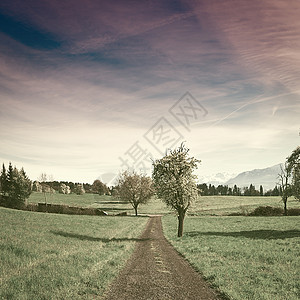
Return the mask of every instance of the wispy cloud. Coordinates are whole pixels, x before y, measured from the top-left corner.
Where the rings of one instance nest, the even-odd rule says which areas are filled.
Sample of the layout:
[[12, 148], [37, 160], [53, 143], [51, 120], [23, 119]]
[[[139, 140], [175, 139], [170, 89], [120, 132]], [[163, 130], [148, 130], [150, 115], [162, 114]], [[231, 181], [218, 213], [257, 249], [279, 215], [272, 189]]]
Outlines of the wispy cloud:
[[[167, 117], [182, 134], [196, 154], [202, 155], [206, 161], [202, 168], [223, 168], [239, 169], [263, 163], [277, 163], [298, 143], [300, 58], [299, 52], [300, 30], [299, 18], [300, 6], [297, 1], [171, 1], [133, 1], [131, 5], [123, 1], [63, 1], [5, 1], [0, 2], [0, 13], [4, 17], [0, 26], [1, 43], [0, 48], [0, 137], [3, 142], [0, 151], [0, 160], [25, 161], [34, 173], [43, 168], [56, 169], [59, 174], [74, 175], [76, 167], [87, 172], [90, 180], [102, 168], [108, 171], [117, 171], [120, 163], [118, 158], [162, 116]], [[189, 133], [169, 114], [168, 110], [187, 90], [209, 110], [206, 118], [196, 123]], [[272, 149], [272, 155], [266, 155], [268, 149]], [[215, 157], [220, 158], [217, 163], [213, 162]]]

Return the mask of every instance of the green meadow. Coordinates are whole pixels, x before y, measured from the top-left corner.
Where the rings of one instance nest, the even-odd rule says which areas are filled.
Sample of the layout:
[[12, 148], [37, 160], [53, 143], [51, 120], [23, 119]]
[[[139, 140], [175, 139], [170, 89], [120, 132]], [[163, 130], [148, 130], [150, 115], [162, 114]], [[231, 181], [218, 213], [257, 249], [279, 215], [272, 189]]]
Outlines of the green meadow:
[[107, 285], [122, 267], [132, 252], [136, 241], [145, 226], [148, 218], [118, 217], [72, 216], [20, 211], [0, 208], [0, 299], [88, 299], [101, 295]]
[[[85, 207], [98, 208], [105, 211], [111, 215], [117, 214], [123, 212], [127, 212], [129, 215], [134, 214], [134, 209], [129, 203], [123, 202], [118, 199], [114, 197], [105, 195], [89, 194], [78, 195], [74, 194], [65, 195], [63, 194], [56, 193], [51, 195], [47, 194], [47, 203], [55, 204], [59, 204], [73, 206]], [[138, 214], [165, 214], [169, 212], [169, 209], [157, 198], [153, 197], [149, 203], [145, 204], [140, 204], [138, 208]], [[43, 193], [33, 192], [28, 200], [28, 203], [34, 203], [45, 202]]]
[[[227, 215], [232, 213], [249, 212], [260, 206], [264, 206], [283, 207], [280, 197], [270, 197], [232, 196], [203, 196], [198, 198], [196, 202], [192, 205], [188, 211], [188, 214], [201, 216], [206, 215]], [[63, 204], [71, 206], [89, 207], [102, 209], [110, 214], [115, 214], [126, 211], [129, 214], [134, 214], [134, 211], [132, 207], [129, 203], [125, 203], [111, 196], [92, 194], [87, 194], [81, 195], [71, 194], [67, 195], [56, 193], [52, 195], [47, 194], [47, 203], [59, 204]], [[171, 212], [160, 200], [153, 196], [149, 203], [139, 205], [138, 210], [139, 214], [167, 214]], [[43, 193], [33, 192], [28, 200], [28, 203], [34, 203], [45, 202]], [[300, 202], [295, 200], [294, 198], [289, 198], [288, 203], [288, 208], [300, 208]]]
[[209, 282], [212, 286], [216, 288], [229, 298], [238, 300], [252, 299], [285, 300], [283, 299], [295, 300], [300, 298], [300, 263], [299, 259], [300, 247], [300, 217], [233, 217], [217, 216], [187, 217], [184, 226], [184, 235], [181, 239], [176, 237], [177, 219], [167, 215], [163, 220], [163, 226], [166, 237], [173, 245]]
[[[90, 299], [100, 296], [128, 259], [148, 219], [145, 214], [162, 214], [164, 232], [167, 238], [211, 284], [230, 299], [300, 299], [299, 286], [300, 221], [299, 217], [260, 217], [228, 216], [227, 214], [251, 211], [257, 207], [269, 205], [283, 207], [279, 197], [245, 197], [211, 196], [200, 197], [189, 210], [185, 222], [183, 238], [177, 239], [177, 217], [158, 199], [153, 197], [148, 204], [139, 206], [140, 217], [110, 217], [63, 215], [22, 211], [0, 208], [0, 299]], [[72, 206], [93, 207], [107, 211], [111, 215], [126, 211], [129, 215], [134, 214], [133, 207], [112, 197], [87, 194], [79, 196], [74, 194], [69, 195], [55, 194], [47, 196], [47, 202]], [[43, 193], [33, 193], [27, 202], [31, 203], [44, 202]], [[289, 198], [288, 208], [300, 208], [299, 202]]]

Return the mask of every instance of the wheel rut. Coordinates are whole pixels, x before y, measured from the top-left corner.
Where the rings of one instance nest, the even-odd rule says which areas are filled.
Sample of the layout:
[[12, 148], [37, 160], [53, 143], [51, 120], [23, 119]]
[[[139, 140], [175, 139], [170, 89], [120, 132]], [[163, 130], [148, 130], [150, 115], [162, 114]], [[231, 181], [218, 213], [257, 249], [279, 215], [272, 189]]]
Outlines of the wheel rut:
[[202, 277], [189, 264], [183, 257], [179, 255], [173, 247], [169, 243], [164, 236], [162, 229], [161, 216], [150, 217], [145, 229], [141, 236], [131, 257], [124, 268], [116, 279], [112, 283], [104, 294], [103, 299], [110, 300], [131, 299], [144, 300], [157, 299], [162, 300], [173, 299], [200, 299], [207, 300], [220, 299], [215, 291], [211, 289]]

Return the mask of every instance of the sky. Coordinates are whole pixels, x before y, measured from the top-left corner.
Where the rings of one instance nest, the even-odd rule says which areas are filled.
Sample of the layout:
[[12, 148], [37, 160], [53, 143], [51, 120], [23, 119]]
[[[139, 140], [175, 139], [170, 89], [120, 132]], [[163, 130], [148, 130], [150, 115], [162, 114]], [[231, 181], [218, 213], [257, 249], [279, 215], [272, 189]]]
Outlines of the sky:
[[300, 143], [300, 2], [296, 0], [212, 0], [208, 1], [182, 0], [126, 0], [121, 1], [69, 0], [1, 0], [0, 8], [0, 162], [23, 167], [32, 180], [36, 180], [42, 172], [51, 175], [56, 180], [92, 183], [97, 177], [108, 183], [116, 174], [128, 167], [151, 174], [151, 159], [161, 158], [169, 149], [174, 149], [184, 142], [191, 155], [201, 160], [196, 175], [203, 176], [218, 173], [236, 174], [248, 170], [269, 167], [282, 162]]

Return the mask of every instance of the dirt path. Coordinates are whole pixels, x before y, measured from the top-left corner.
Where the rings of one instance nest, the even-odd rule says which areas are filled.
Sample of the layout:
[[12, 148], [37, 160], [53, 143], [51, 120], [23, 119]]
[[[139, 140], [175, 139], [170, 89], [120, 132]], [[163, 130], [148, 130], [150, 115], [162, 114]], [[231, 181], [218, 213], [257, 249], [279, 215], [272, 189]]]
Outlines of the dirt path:
[[137, 300], [150, 299], [157, 299], [161, 300], [172, 299], [195, 299], [204, 300], [218, 299], [216, 293], [208, 287], [207, 283], [200, 276], [174, 249], [167, 241], [163, 235], [161, 218], [156, 216], [149, 219], [146, 228], [141, 236], [133, 254], [123, 270], [111, 285], [104, 296], [106, 300], [121, 299], [133, 299]]

